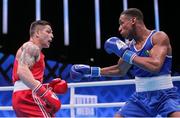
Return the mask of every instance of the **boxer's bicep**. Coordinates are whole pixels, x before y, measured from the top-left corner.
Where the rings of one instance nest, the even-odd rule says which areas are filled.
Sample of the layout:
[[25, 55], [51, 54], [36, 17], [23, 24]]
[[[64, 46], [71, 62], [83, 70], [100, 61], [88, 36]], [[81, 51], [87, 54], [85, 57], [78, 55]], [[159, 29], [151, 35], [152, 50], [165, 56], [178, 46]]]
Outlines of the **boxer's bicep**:
[[37, 59], [38, 56], [39, 58], [39, 48], [33, 44], [31, 43], [27, 44], [22, 47], [22, 52], [19, 59], [19, 64], [22, 66], [28, 66], [30, 68], [33, 66]]

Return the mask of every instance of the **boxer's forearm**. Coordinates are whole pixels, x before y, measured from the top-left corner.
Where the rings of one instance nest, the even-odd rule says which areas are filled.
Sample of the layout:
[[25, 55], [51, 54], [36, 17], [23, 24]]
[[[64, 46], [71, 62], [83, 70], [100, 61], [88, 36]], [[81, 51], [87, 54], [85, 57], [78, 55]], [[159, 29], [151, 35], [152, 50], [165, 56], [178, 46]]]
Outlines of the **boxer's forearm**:
[[28, 67], [24, 65], [24, 66], [19, 65], [18, 68], [17, 74], [18, 74], [20, 80], [22, 80], [24, 84], [30, 88], [30, 89], [34, 90], [34, 88], [36, 88], [39, 83], [39, 81], [35, 80], [32, 73], [31, 72]]

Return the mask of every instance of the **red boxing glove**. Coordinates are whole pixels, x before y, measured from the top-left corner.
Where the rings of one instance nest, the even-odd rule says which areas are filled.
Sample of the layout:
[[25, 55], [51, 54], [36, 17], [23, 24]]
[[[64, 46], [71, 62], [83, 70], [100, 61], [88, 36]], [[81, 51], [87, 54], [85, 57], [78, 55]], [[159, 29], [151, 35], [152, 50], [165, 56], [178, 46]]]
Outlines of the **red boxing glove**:
[[57, 94], [62, 94], [66, 93], [66, 92], [68, 88], [68, 86], [65, 80], [61, 80], [60, 78], [55, 78], [57, 79], [53, 79], [49, 84], [48, 87], [51, 87], [53, 92], [55, 92]]
[[40, 84], [33, 90], [33, 94], [34, 93], [41, 97], [48, 105], [52, 107], [53, 110], [52, 110], [54, 113], [58, 111], [60, 109], [61, 105], [61, 103], [57, 96], [56, 96], [54, 92], [51, 92], [53, 91], [49, 88], [45, 88], [42, 84]]

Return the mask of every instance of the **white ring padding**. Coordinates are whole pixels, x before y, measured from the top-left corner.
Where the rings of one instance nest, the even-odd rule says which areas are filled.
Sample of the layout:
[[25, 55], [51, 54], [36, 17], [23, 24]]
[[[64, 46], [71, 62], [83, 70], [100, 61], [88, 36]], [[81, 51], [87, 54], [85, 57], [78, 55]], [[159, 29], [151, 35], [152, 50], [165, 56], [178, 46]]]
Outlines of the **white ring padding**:
[[[74, 104], [73, 107], [76, 108], [90, 107], [99, 108], [114, 107], [120, 107], [124, 106], [125, 102], [115, 102], [111, 103], [104, 103], [90, 104]], [[13, 110], [12, 106], [0, 106], [0, 110], [4, 111], [9, 110], [9, 111]], [[73, 106], [69, 104], [65, 104], [61, 106], [61, 109], [69, 109]]]

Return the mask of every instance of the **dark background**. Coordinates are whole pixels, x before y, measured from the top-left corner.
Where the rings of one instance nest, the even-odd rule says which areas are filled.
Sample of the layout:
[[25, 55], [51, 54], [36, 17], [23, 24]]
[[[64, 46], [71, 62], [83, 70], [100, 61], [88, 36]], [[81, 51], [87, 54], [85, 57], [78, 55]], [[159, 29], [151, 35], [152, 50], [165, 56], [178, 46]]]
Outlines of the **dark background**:
[[[69, 0], [69, 23], [70, 45], [65, 47], [64, 43], [63, 6], [63, 0], [41, 0], [41, 6], [42, 13], [41, 19], [48, 20], [52, 24], [54, 32], [54, 40], [51, 46], [51, 48], [43, 50], [46, 56], [46, 59], [55, 60], [64, 63], [81, 63], [99, 66], [103, 67], [111, 65], [116, 63], [119, 58], [114, 55], [109, 55], [104, 51], [103, 46], [106, 39], [112, 36], [119, 36], [118, 29], [118, 20], [120, 13], [123, 9], [122, 0], [100, 0], [101, 38], [101, 49], [96, 49], [95, 40], [95, 27], [94, 0]], [[24, 42], [29, 40], [29, 27], [31, 22], [35, 20], [35, 0], [9, 0], [8, 19], [8, 34], [2, 34], [2, 28], [0, 28], [0, 44], [2, 47], [0, 51], [7, 54], [11, 54], [15, 55], [16, 51]], [[172, 71], [180, 72], [180, 58], [179, 53], [180, 49], [179, 38], [179, 26], [180, 16], [179, 12], [178, 0], [174, 1], [163, 0], [159, 0], [159, 9], [160, 25], [160, 29], [166, 32], [169, 36], [172, 45], [173, 51], [173, 67]], [[146, 26], [150, 29], [155, 29], [154, 14], [154, 9], [153, 0], [128, 0], [128, 7], [136, 7], [142, 10], [144, 14]], [[1, 7], [0, 16], [2, 16], [2, 0], [0, 2]], [[2, 17], [0, 17], [0, 21], [2, 24]], [[90, 58], [94, 58], [94, 61], [90, 60]]]

